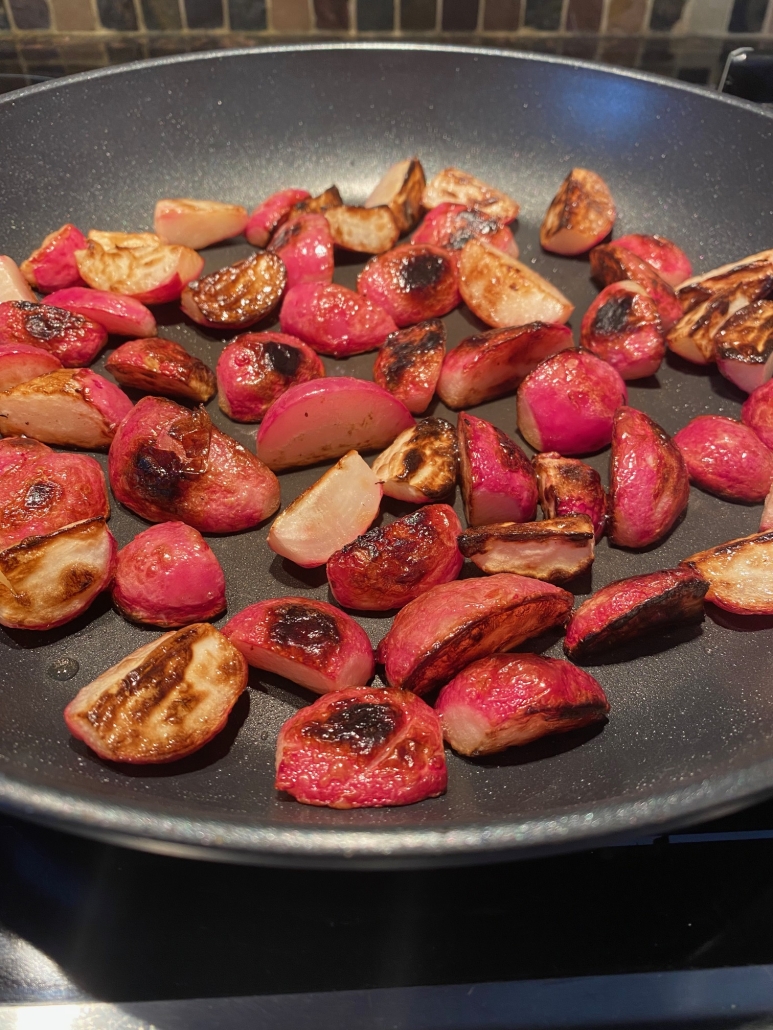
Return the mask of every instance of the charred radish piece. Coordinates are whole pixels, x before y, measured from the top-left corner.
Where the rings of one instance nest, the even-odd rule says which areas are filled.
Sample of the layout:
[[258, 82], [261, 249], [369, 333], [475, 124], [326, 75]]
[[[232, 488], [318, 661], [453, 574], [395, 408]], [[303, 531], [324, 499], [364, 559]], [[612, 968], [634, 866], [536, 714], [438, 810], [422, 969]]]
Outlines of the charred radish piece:
[[447, 250], [457, 257], [464, 245], [472, 239], [482, 239], [514, 258], [519, 256], [518, 246], [510, 229], [498, 219], [490, 216], [479, 210], [457, 204], [443, 203], [430, 210], [421, 225], [412, 235], [411, 242], [415, 244], [430, 244]]
[[156, 203], [154, 215], [154, 231], [163, 242], [200, 250], [214, 244], [242, 234], [248, 224], [248, 214], [244, 207], [215, 201], [186, 198], [169, 198], [160, 200]]
[[425, 185], [424, 171], [419, 160], [414, 157], [397, 163], [389, 168], [366, 200], [364, 207], [369, 208], [387, 206], [392, 213], [400, 233], [404, 233], [414, 228], [419, 219], [422, 203], [422, 196]]
[[455, 265], [448, 252], [438, 247], [423, 245], [403, 244], [384, 254], [371, 259], [360, 274], [357, 281], [357, 291], [390, 315], [399, 328], [444, 315], [458, 305], [460, 299]]
[[226, 608], [225, 577], [217, 558], [199, 532], [181, 522], [167, 522], [149, 528], [140, 533], [119, 552], [112, 590], [113, 601], [121, 613], [132, 621], [170, 628], [207, 620], [222, 612]]
[[193, 321], [212, 328], [237, 329], [252, 325], [268, 315], [278, 305], [288, 280], [285, 268], [281, 260], [273, 253], [263, 252], [212, 273], [187, 285], [181, 296], [181, 308]]
[[116, 553], [115, 542], [102, 516], [72, 524], [42, 536], [29, 537], [0, 552], [0, 625], [14, 629], [47, 630], [71, 621], [86, 610], [98, 594], [108, 587], [113, 575]]
[[748, 306], [769, 295], [773, 289], [773, 275], [769, 278], [742, 283], [691, 308], [668, 333], [667, 342], [669, 349], [691, 362], [706, 365], [717, 360], [716, 346], [719, 334], [724, 326], [736, 313], [740, 314]]
[[244, 233], [249, 243], [260, 248], [265, 248], [276, 230], [287, 220], [294, 205], [299, 202], [311, 197], [310, 193], [305, 190], [294, 188], [289, 188], [271, 195], [253, 210], [246, 225]]
[[441, 171], [428, 182], [423, 192], [422, 203], [425, 208], [432, 209], [443, 203], [449, 203], [479, 210], [506, 225], [518, 217], [520, 208], [518, 203], [504, 193], [463, 171], [450, 167]]
[[769, 380], [753, 392], [745, 401], [741, 410], [741, 421], [752, 429], [767, 448], [773, 450], [773, 381]]
[[275, 512], [280, 502], [279, 483], [273, 473], [258, 459], [233, 439], [214, 427], [203, 408], [191, 411], [169, 400], [147, 396], [141, 399], [119, 428], [111, 446], [108, 463], [109, 478], [116, 500], [150, 522], [182, 521], [201, 532], [226, 533], [252, 528]]
[[5, 436], [27, 435], [48, 444], [94, 450], [103, 450], [108, 448], [122, 419], [132, 410], [132, 403], [122, 391], [109, 381], [87, 369], [60, 369], [20, 384], [0, 397], [0, 433]]
[[299, 496], [273, 521], [267, 540], [268, 546], [277, 553], [303, 567], [315, 567], [325, 564], [332, 554], [367, 530], [377, 515], [382, 494], [382, 488], [372, 470], [356, 451], [350, 451], [308, 489]]
[[572, 605], [573, 595], [560, 588], [534, 579], [505, 573], [489, 577], [456, 581], [434, 587], [401, 609], [396, 616], [389, 632], [379, 645], [376, 659], [384, 664], [388, 681], [393, 686], [423, 694], [447, 682], [463, 668], [478, 659], [497, 652], [510, 650], [525, 640], [567, 622]]
[[714, 269], [686, 280], [679, 285], [678, 298], [684, 311], [688, 311], [728, 290], [734, 290], [740, 286], [769, 279], [773, 276], [773, 250], [768, 250], [747, 257], [738, 261]]
[[168, 633], [135, 651], [81, 690], [65, 709], [65, 721], [71, 734], [84, 742], [102, 759], [116, 762], [157, 764], [178, 760], [200, 749], [224, 728], [230, 712], [247, 683], [247, 665], [241, 654], [218, 630], [205, 622]]
[[108, 336], [102, 325], [65, 309], [42, 304], [17, 301], [0, 304], [0, 344], [30, 346], [52, 353], [64, 367], [80, 367], [89, 364], [105, 346]]
[[769, 379], [773, 373], [773, 301], [760, 300], [744, 307], [725, 321], [715, 336], [717, 364], [721, 374], [747, 393], [751, 393]]
[[329, 694], [291, 716], [280, 730], [277, 743], [275, 786], [303, 803], [340, 809], [393, 806], [410, 804], [444, 793], [448, 781], [440, 724], [434, 711], [417, 696], [398, 690], [356, 687]]
[[353, 618], [328, 603], [304, 597], [289, 596], [253, 604], [232, 618], [222, 631], [242, 653], [250, 666], [282, 676], [319, 694], [326, 694], [352, 685], [363, 686], [373, 675], [375, 666], [373, 650], [366, 634]]
[[346, 250], [368, 254], [381, 254], [393, 247], [399, 238], [400, 232], [393, 215], [388, 206], [368, 207], [355, 207], [342, 205], [325, 211], [334, 244]]
[[452, 508], [444, 504], [431, 504], [383, 526], [372, 529], [332, 555], [327, 562], [327, 575], [333, 594], [341, 606], [362, 610], [385, 610], [400, 608], [432, 587], [456, 579], [464, 562], [456, 542], [462, 526]]
[[21, 343], [0, 343], [0, 393], [10, 390], [22, 383], [56, 370], [62, 368], [62, 362], [52, 354], [37, 347]]
[[373, 371], [374, 381], [403, 402], [412, 414], [422, 414], [431, 402], [440, 375], [446, 348], [446, 332], [444, 324], [440, 320], [432, 319], [408, 328], [392, 332], [383, 343], [376, 358]]
[[87, 245], [87, 240], [76, 226], [68, 223], [45, 237], [41, 245], [20, 265], [20, 270], [30, 285], [41, 292], [47, 293], [66, 288], [85, 285], [77, 266], [74, 252], [84, 249]]
[[459, 536], [459, 547], [463, 555], [471, 560], [487, 574], [512, 573], [550, 582], [564, 582], [588, 570], [594, 561], [594, 526], [587, 516], [579, 515], [524, 523], [507, 522], [480, 526], [469, 529]]
[[773, 532], [767, 531], [739, 538], [695, 554], [679, 563], [694, 571], [710, 584], [705, 599], [730, 612], [752, 615], [773, 615], [773, 580], [770, 574], [771, 563], [773, 559]]
[[164, 303], [179, 298], [184, 287], [201, 273], [204, 264], [203, 257], [189, 247], [166, 244], [153, 233], [111, 233], [92, 230], [88, 235], [86, 250], [75, 251], [75, 259], [82, 279], [94, 289], [129, 296], [143, 303]]
[[334, 263], [334, 253], [333, 240], [327, 219], [321, 214], [294, 215], [279, 228], [269, 244], [269, 253], [273, 253], [280, 258], [286, 270], [287, 290], [302, 283], [313, 282], [331, 283], [333, 277]]
[[601, 242], [612, 230], [616, 216], [614, 201], [604, 180], [596, 173], [588, 169], [574, 168], [566, 177], [548, 208], [540, 230], [540, 243], [545, 250], [565, 256], [575, 256], [586, 252]]
[[614, 240], [616, 246], [625, 248], [652, 266], [667, 283], [675, 288], [679, 286], [693, 274], [689, 258], [677, 245], [667, 238], [657, 235], [630, 234]]
[[661, 427], [640, 410], [622, 406], [615, 414], [610, 460], [609, 516], [607, 530], [610, 540], [618, 546], [638, 548], [647, 546], [663, 538], [670, 530], [687, 506], [689, 498], [689, 482], [688, 471], [677, 444]]
[[580, 605], [569, 621], [564, 642], [564, 652], [573, 660], [591, 659], [639, 638], [671, 627], [702, 621], [704, 613], [704, 599], [709, 584], [693, 569], [681, 567], [619, 580], [601, 589]]
[[708, 415], [695, 418], [675, 435], [674, 442], [683, 456], [691, 481], [700, 488], [725, 499], [754, 503], [763, 501], [770, 489], [773, 478], [773, 455], [754, 432], [744, 424], [723, 416]]
[[291, 212], [291, 217], [309, 214], [323, 214], [333, 208], [342, 206], [343, 202], [341, 195], [337, 187], [333, 185], [325, 190], [319, 195], [302, 198], [293, 205]]
[[594, 247], [590, 254], [591, 276], [603, 287], [622, 281], [632, 281], [641, 286], [654, 302], [658, 310], [664, 332], [668, 332], [682, 316], [682, 308], [671, 286], [653, 267], [630, 251], [615, 243]]
[[532, 461], [537, 480], [540, 505], [545, 519], [551, 519], [583, 514], [591, 519], [594, 529], [596, 543], [604, 534], [607, 516], [607, 497], [598, 472], [590, 466], [577, 459], [563, 457], [555, 451], [536, 455]]
[[214, 396], [217, 386], [214, 373], [201, 361], [190, 354], [177, 342], [161, 338], [131, 340], [112, 352], [105, 365], [107, 369], [121, 385], [164, 396], [184, 398], [205, 403]]
[[152, 337], [156, 335], [157, 328], [155, 319], [151, 311], [143, 304], [132, 298], [89, 288], [74, 287], [57, 291], [44, 298], [43, 304], [67, 310], [102, 327], [107, 333], [124, 336], [137, 337]]
[[0, 255], [0, 304], [10, 301], [18, 301], [35, 302], [36, 298], [24, 276], [13, 260], [8, 255]]
[[473, 663], [442, 689], [435, 707], [446, 740], [456, 752], [472, 757], [499, 752], [509, 747], [526, 744], [546, 735], [574, 730], [605, 720], [610, 707], [599, 683], [586, 672], [565, 661], [531, 654], [497, 654]]
[[319, 353], [341, 358], [375, 349], [381, 346], [389, 334], [397, 328], [391, 317], [383, 310], [356, 292], [338, 284], [313, 282], [300, 284], [287, 291], [280, 313], [280, 323], [283, 332], [301, 339]]
[[500, 522], [527, 522], [535, 517], [538, 496], [536, 478], [530, 461], [514, 441], [489, 422], [463, 412], [459, 415], [457, 428], [460, 460], [460, 479], [466, 518], [470, 526], [487, 525]]
[[456, 483], [459, 461], [456, 429], [442, 418], [430, 417], [419, 420], [415, 425], [403, 431], [387, 449], [374, 460], [372, 469], [378, 480], [383, 483], [384, 495], [410, 503], [423, 504], [440, 500], [448, 496], [454, 489]]
[[439, 396], [448, 407], [455, 409], [476, 405], [514, 391], [528, 373], [534, 370], [540, 362], [556, 353], [573, 347], [572, 331], [568, 326], [537, 322], [512, 328], [494, 329], [467, 338], [450, 351], [444, 361], [437, 388]]
[[307, 465], [338, 457], [354, 448], [360, 451], [381, 449], [394, 440], [398, 434], [414, 425], [413, 417], [402, 403], [377, 384], [349, 377], [321, 379], [292, 386], [271, 406], [263, 420], [257, 438], [258, 456], [271, 468], [275, 470]]
[[519, 430], [528, 443], [538, 451], [557, 451], [564, 455], [589, 454], [608, 445], [612, 437], [614, 412], [627, 401], [627, 390], [618, 372], [608, 363], [587, 352], [566, 350], [545, 360], [522, 381], [517, 394], [517, 417]]
[[325, 371], [321, 360], [313, 350], [296, 337], [281, 333], [247, 333], [236, 337], [221, 353], [217, 366], [218, 400], [221, 410], [233, 420], [241, 422], [260, 422], [271, 404], [291, 386], [325, 376]]
[[657, 307], [642, 287], [633, 282], [621, 281], [604, 288], [583, 317], [580, 333], [580, 343], [582, 347], [611, 364], [626, 381], [654, 375], [658, 371], [666, 350], [665, 340]]

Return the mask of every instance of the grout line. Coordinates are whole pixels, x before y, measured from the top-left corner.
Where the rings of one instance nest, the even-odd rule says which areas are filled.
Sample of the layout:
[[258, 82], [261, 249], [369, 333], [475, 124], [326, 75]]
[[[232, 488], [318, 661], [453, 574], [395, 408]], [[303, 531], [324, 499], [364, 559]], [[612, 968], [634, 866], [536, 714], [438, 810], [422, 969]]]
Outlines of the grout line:
[[478, 14], [476, 26], [476, 32], [479, 34], [484, 31], [485, 21], [485, 16], [486, 0], [478, 0]]
[[401, 19], [401, 0], [393, 0], [393, 32], [397, 33], [400, 31]]
[[188, 32], [187, 11], [185, 5], [184, 0], [177, 0], [182, 32]]
[[307, 0], [307, 5], [309, 14], [310, 24], [310, 33], [314, 33], [317, 29], [316, 14], [314, 6], [314, 0]]
[[567, 32], [567, 18], [568, 14], [569, 0], [562, 0], [562, 6], [559, 21], [558, 32]]
[[443, 0], [435, 0], [436, 4], [436, 12], [435, 33], [442, 33], [443, 5]]
[[348, 10], [348, 17], [349, 23], [348, 32], [353, 35], [357, 33], [358, 11], [357, 0], [347, 0]]
[[609, 11], [611, 3], [611, 0], [603, 0], [602, 9], [602, 15], [599, 30], [599, 34], [602, 35], [606, 33], [608, 29]]

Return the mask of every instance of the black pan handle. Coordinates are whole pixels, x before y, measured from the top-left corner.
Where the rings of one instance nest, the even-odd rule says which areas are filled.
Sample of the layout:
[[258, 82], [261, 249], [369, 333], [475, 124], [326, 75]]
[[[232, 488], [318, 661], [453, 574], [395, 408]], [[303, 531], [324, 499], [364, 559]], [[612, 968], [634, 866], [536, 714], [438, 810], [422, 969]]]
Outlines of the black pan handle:
[[718, 90], [741, 98], [761, 103], [773, 103], [773, 54], [757, 52], [751, 47], [741, 47], [734, 50], [729, 54], [718, 86]]

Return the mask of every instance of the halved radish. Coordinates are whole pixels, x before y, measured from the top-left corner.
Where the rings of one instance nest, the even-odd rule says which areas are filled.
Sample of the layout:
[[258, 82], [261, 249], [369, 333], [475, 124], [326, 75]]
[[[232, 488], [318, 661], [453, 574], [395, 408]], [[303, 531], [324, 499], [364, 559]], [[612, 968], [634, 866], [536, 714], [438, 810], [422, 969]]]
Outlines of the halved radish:
[[642, 286], [657, 306], [664, 332], [668, 332], [682, 317], [682, 309], [674, 291], [668, 282], [659, 275], [655, 268], [630, 251], [614, 243], [594, 247], [590, 254], [590, 264], [592, 277], [603, 287], [619, 281], [632, 281]]
[[46, 374], [57, 369], [62, 368], [62, 364], [57, 357], [39, 348], [25, 344], [0, 344], [0, 392], [4, 392], [12, 389], [19, 384]]
[[773, 274], [773, 250], [766, 250], [687, 279], [679, 285], [677, 296], [682, 307], [685, 312], [729, 289], [733, 289], [740, 285], [771, 278]]
[[391, 166], [384, 174], [365, 202], [364, 207], [371, 208], [386, 205], [390, 210], [401, 234], [407, 232], [417, 224], [422, 206], [422, 195], [425, 184], [424, 171], [418, 158], [414, 157], [399, 162]]
[[673, 443], [679, 448], [686, 464], [691, 481], [702, 489], [725, 499], [755, 503], [763, 501], [770, 489], [773, 478], [773, 455], [750, 427], [725, 416], [705, 415], [694, 418], [674, 436]]
[[503, 522], [526, 522], [535, 518], [538, 494], [535, 475], [531, 463], [519, 446], [503, 432], [487, 421], [462, 412], [458, 419], [458, 434], [461, 487], [467, 522], [472, 526]]
[[280, 191], [268, 197], [252, 211], [244, 231], [248, 242], [256, 247], [265, 248], [274, 232], [286, 221], [290, 214], [292, 207], [298, 202], [308, 198], [312, 195], [306, 190], [294, 188], [288, 188]]
[[518, 246], [510, 229], [498, 219], [479, 210], [458, 204], [442, 203], [429, 211], [420, 225], [411, 236], [411, 242], [415, 244], [431, 244], [446, 249], [458, 259], [459, 254], [466, 243], [472, 239], [483, 239], [514, 258], [518, 258], [519, 254]]
[[531, 522], [505, 522], [472, 527], [459, 535], [459, 548], [464, 556], [471, 559], [482, 571], [491, 574], [507, 572], [551, 582], [564, 582], [590, 569], [594, 559], [594, 529], [591, 521], [585, 514]]
[[741, 421], [752, 429], [769, 450], [773, 451], [773, 380], [769, 380], [754, 391], [745, 401], [741, 409]]
[[538, 484], [539, 502], [545, 519], [575, 515], [587, 515], [593, 523], [596, 542], [604, 535], [607, 518], [607, 495], [597, 470], [577, 459], [564, 457], [555, 451], [534, 455], [533, 464]]
[[57, 291], [46, 296], [42, 303], [70, 311], [96, 323], [112, 334], [135, 337], [150, 337], [156, 335], [157, 328], [155, 318], [150, 310], [136, 299], [104, 291], [80, 287], [74, 287]]
[[580, 345], [614, 366], [625, 381], [654, 375], [659, 368], [666, 351], [666, 342], [658, 309], [643, 287], [633, 282], [619, 281], [604, 288], [583, 317], [580, 333]]
[[399, 229], [388, 206], [370, 207], [354, 207], [342, 205], [328, 209], [325, 213], [335, 245], [348, 250], [368, 254], [382, 254], [395, 245], [400, 234]]
[[458, 305], [460, 298], [455, 263], [448, 252], [441, 248], [428, 245], [403, 244], [386, 253], [372, 258], [359, 275], [357, 282], [358, 291], [389, 314], [399, 328], [444, 315]]
[[80, 276], [93, 288], [131, 297], [143, 303], [164, 303], [179, 298], [184, 287], [201, 273], [205, 261], [196, 251], [188, 247], [164, 244], [156, 234], [104, 232], [93, 230], [89, 232], [86, 249], [74, 253]]
[[766, 531], [735, 539], [695, 554], [683, 560], [680, 564], [695, 570], [710, 585], [705, 599], [726, 610], [740, 614], [759, 615], [773, 615], [773, 578], [770, 574], [773, 557], [773, 532]]
[[672, 241], [659, 235], [628, 234], [615, 240], [615, 244], [630, 251], [654, 267], [661, 277], [675, 289], [692, 275], [692, 266], [686, 254]]
[[41, 245], [20, 265], [20, 270], [31, 286], [44, 293], [48, 293], [65, 288], [85, 285], [77, 266], [75, 252], [88, 246], [86, 239], [77, 227], [69, 223], [45, 237]]
[[616, 216], [614, 201], [607, 185], [597, 173], [584, 168], [573, 168], [563, 182], [548, 208], [540, 230], [540, 242], [544, 249], [561, 255], [575, 256], [586, 252], [599, 243], [611, 232]]
[[422, 414], [431, 403], [440, 374], [446, 349], [446, 331], [444, 323], [437, 319], [430, 319], [417, 325], [392, 332], [383, 343], [375, 360], [373, 371], [374, 381], [403, 402], [413, 414]]
[[373, 460], [372, 470], [382, 484], [385, 495], [410, 503], [423, 504], [444, 499], [454, 490], [457, 478], [459, 461], [456, 428], [444, 419], [435, 417], [421, 419], [413, 426], [401, 432], [390, 446]]
[[108, 333], [102, 325], [64, 308], [24, 301], [8, 301], [0, 304], [0, 344], [26, 345], [48, 352], [54, 356], [66, 367], [80, 367], [90, 364], [107, 343]]
[[341, 358], [379, 348], [389, 334], [398, 329], [391, 317], [382, 309], [362, 295], [339, 284], [313, 282], [296, 285], [286, 293], [280, 313], [280, 324], [283, 332], [299, 338], [319, 353]]
[[154, 231], [165, 243], [181, 245], [195, 250], [199, 250], [221, 241], [241, 235], [249, 221], [245, 207], [211, 200], [197, 200], [189, 198], [170, 198], [157, 201], [154, 213]]
[[432, 209], [442, 203], [453, 203], [480, 210], [506, 224], [518, 217], [520, 208], [518, 203], [501, 191], [480, 180], [468, 173], [453, 167], [449, 167], [436, 174], [427, 184], [423, 192], [422, 203], [425, 208]]
[[12, 259], [5, 255], [0, 255], [0, 303], [8, 301], [22, 301], [35, 302], [36, 298], [23, 274]]
[[212, 328], [239, 329], [255, 324], [270, 313], [278, 304], [287, 283], [287, 274], [283, 262], [273, 253], [261, 252], [227, 267], [222, 268], [188, 284], [182, 292], [181, 309], [195, 322]]
[[773, 373], [773, 301], [761, 300], [744, 307], [725, 321], [715, 336], [715, 344], [718, 370], [728, 379], [747, 393], [751, 393], [770, 378]]
[[291, 216], [276, 232], [269, 243], [268, 252], [273, 252], [281, 259], [286, 270], [286, 284], [288, 290], [301, 283], [314, 282], [332, 282], [334, 266], [334, 246], [329, 224], [324, 215], [311, 213]]
[[112, 352], [105, 365], [107, 369], [121, 385], [164, 396], [180, 397], [205, 403], [211, 399], [217, 388], [215, 375], [207, 365], [189, 353], [177, 342], [161, 338], [142, 338], [125, 343]]

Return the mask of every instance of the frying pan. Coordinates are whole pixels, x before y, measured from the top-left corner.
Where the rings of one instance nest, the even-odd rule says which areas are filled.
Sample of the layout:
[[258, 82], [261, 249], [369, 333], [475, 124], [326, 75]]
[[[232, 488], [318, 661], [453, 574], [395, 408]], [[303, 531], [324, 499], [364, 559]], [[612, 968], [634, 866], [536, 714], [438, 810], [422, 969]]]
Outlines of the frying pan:
[[[151, 226], [154, 201], [161, 196], [212, 197], [252, 206], [274, 190], [295, 184], [318, 192], [335, 181], [349, 202], [361, 202], [388, 164], [416, 152], [430, 174], [450, 164], [461, 167], [508, 191], [523, 205], [517, 236], [523, 256], [575, 301], [574, 329], [594, 295], [585, 259], [560, 259], [540, 251], [536, 232], [547, 205], [570, 166], [592, 167], [606, 179], [618, 204], [616, 233], [657, 232], [676, 239], [702, 271], [773, 244], [773, 120], [754, 106], [675, 83], [577, 62], [486, 50], [358, 44], [196, 54], [104, 70], [30, 88], [0, 100], [0, 249], [20, 260], [50, 231], [68, 220], [85, 228], [140, 230]], [[612, 715], [601, 731], [567, 734], [475, 762], [449, 755], [449, 787], [445, 797], [404, 808], [342, 812], [306, 807], [275, 793], [272, 784], [274, 745], [280, 723], [312, 696], [282, 680], [255, 672], [225, 731], [198, 754], [169, 766], [126, 769], [100, 761], [66, 732], [61, 710], [78, 689], [155, 633], [121, 620], [104, 596], [78, 622], [49, 633], [2, 632], [0, 636], [0, 806], [7, 811], [91, 836], [162, 851], [262, 863], [384, 866], [479, 861], [534, 854], [656, 832], [738, 808], [773, 792], [773, 621], [711, 611], [702, 627], [681, 627], [591, 669], [608, 692]], [[700, 549], [757, 530], [761, 508], [724, 502], [693, 489], [687, 516], [661, 546], [633, 554], [601, 543], [591, 577], [574, 585], [580, 597], [616, 578], [663, 568]], [[303, 571], [268, 551], [263, 530], [210, 540], [227, 574], [230, 614], [261, 598], [301, 593], [328, 598], [323, 570]], [[656, 378], [630, 384], [630, 403], [646, 410], [671, 434], [700, 412], [737, 416], [742, 395], [715, 373], [669, 359]], [[214, 366], [225, 337], [190, 325], [172, 305], [158, 310], [162, 331]], [[512, 396], [476, 408], [476, 413], [515, 433], [515, 402]], [[114, 504], [111, 528], [122, 546], [143, 527], [141, 520]], [[281, 475], [285, 503], [322, 474], [319, 467]], [[328, 373], [371, 377], [372, 354], [340, 362], [326, 359]], [[207, 251], [207, 270], [223, 266], [251, 250], [235, 240]], [[470, 314], [460, 309], [446, 319], [452, 345], [479, 328]], [[253, 447], [255, 427], [233, 425], [210, 404], [215, 423]], [[360, 618], [374, 643], [387, 631], [389, 616]], [[362, 263], [343, 257], [335, 278], [351, 286]], [[529, 646], [560, 656], [560, 641], [548, 636]], [[387, 501], [386, 520], [408, 510]], [[607, 453], [590, 459], [606, 475]]]

